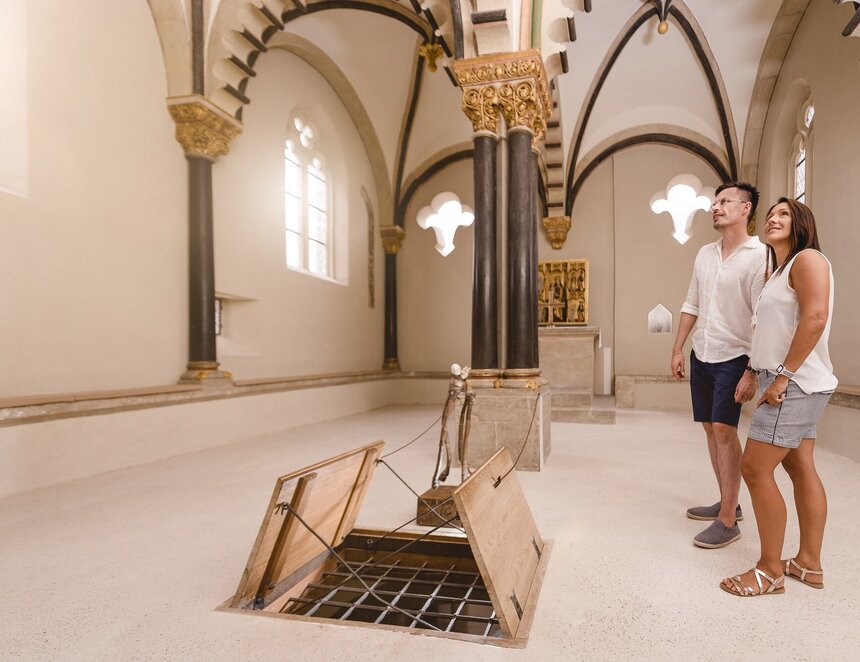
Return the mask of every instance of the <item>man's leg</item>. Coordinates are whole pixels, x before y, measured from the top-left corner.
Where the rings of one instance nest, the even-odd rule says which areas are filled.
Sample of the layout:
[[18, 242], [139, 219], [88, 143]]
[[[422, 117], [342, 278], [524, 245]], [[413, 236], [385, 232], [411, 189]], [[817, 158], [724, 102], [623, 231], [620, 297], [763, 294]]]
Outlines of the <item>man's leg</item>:
[[737, 431], [737, 427], [721, 423], [712, 423], [716, 460], [715, 471], [720, 488], [721, 504], [718, 519], [728, 528], [734, 527], [736, 523], [736, 507], [738, 502], [741, 474], [742, 451]]
[[707, 439], [707, 443], [709, 455], [713, 470], [720, 490], [720, 494], [722, 495], [722, 485], [720, 477], [720, 472], [717, 451], [717, 443], [712, 423], [702, 423]]

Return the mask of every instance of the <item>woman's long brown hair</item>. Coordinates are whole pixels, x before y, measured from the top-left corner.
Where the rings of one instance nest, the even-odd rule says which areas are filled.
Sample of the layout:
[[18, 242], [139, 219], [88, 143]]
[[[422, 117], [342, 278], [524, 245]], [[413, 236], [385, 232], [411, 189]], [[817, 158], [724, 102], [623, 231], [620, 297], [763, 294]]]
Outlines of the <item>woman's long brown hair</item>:
[[815, 220], [812, 210], [804, 204], [795, 200], [782, 197], [768, 209], [766, 220], [770, 216], [774, 208], [779, 204], [783, 203], [787, 204], [791, 215], [790, 240], [790, 251], [783, 265], [777, 265], [775, 251], [772, 246], [768, 245], [768, 250], [770, 270], [776, 276], [792, 258], [804, 249], [810, 248], [820, 251]]

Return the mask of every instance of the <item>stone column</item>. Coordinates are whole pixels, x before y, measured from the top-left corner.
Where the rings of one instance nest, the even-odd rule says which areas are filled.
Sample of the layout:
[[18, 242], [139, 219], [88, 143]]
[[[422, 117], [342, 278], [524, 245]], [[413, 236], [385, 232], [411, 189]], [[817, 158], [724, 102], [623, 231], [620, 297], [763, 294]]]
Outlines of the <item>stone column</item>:
[[[477, 136], [475, 140], [475, 262], [473, 289], [473, 369], [468, 382], [475, 395], [468, 459], [470, 466], [478, 466], [502, 446], [507, 447], [513, 457], [521, 457], [516, 468], [540, 470], [550, 450], [549, 390], [540, 374], [537, 346], [537, 230], [538, 226], [537, 169], [534, 150], [544, 138], [551, 105], [544, 67], [539, 50], [490, 55], [454, 62], [454, 75], [463, 92], [463, 110], [472, 122]], [[491, 346], [491, 340], [480, 340], [492, 332], [480, 324], [491, 304], [487, 302], [482, 279], [492, 279], [492, 285], [502, 291], [501, 306], [507, 310], [506, 347], [495, 346], [496, 356], [506, 353], [504, 366], [499, 360], [495, 379], [489, 379], [491, 371], [475, 361], [489, 358], [475, 349], [479, 341]], [[497, 219], [492, 248], [482, 243], [490, 241], [482, 232], [479, 213], [485, 195], [495, 198], [488, 183], [486, 150], [490, 139], [502, 134], [497, 124], [500, 116], [506, 124], [506, 167], [495, 168], [494, 183], [505, 218]], [[495, 253], [506, 230], [506, 264], [491, 265], [487, 252]], [[506, 269], [506, 282], [499, 283], [500, 273]]]
[[385, 255], [385, 289], [384, 324], [384, 359], [383, 370], [400, 370], [397, 342], [397, 308], [396, 285], [396, 257], [401, 247], [406, 231], [400, 226], [393, 225], [379, 228]]
[[231, 374], [219, 370], [215, 340], [215, 298], [212, 185], [212, 163], [220, 156], [228, 153], [230, 141], [242, 131], [237, 121], [199, 95], [187, 97], [169, 99], [168, 109], [176, 124], [176, 138], [182, 146], [188, 161], [189, 183], [189, 359], [185, 371], [180, 378], [181, 383], [196, 383], [208, 386], [231, 384]]
[[497, 87], [493, 84], [471, 85], [464, 83], [463, 92], [463, 110], [472, 122], [475, 133], [474, 138], [473, 176], [474, 186], [474, 246], [473, 259], [471, 363], [473, 377], [497, 377], [500, 365], [498, 346], [498, 279], [497, 256], [497, 153], [499, 108]]
[[538, 226], [537, 183], [538, 172], [535, 151], [546, 135], [546, 122], [551, 112], [551, 105], [544, 67], [538, 51], [529, 51], [517, 54], [501, 68], [507, 75], [499, 87], [499, 100], [501, 111], [508, 129], [509, 155], [508, 207], [508, 295], [509, 307], [506, 375], [521, 377], [539, 374], [539, 358], [537, 348], [537, 230]]

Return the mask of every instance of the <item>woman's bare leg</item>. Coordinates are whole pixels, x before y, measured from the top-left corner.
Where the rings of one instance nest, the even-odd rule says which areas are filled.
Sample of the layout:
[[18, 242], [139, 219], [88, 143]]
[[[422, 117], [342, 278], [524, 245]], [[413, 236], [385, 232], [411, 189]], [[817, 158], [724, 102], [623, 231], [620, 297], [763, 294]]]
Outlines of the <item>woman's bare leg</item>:
[[[800, 528], [800, 546], [795, 559], [798, 565], [813, 570], [821, 570], [821, 551], [827, 514], [827, 502], [825, 490], [815, 467], [813, 455], [815, 443], [815, 439], [803, 439], [799, 448], [790, 451], [786, 457], [782, 460], [782, 464], [792, 481], [794, 489], [794, 496]], [[807, 581], [817, 583], [822, 581], [822, 575], [807, 575]]]

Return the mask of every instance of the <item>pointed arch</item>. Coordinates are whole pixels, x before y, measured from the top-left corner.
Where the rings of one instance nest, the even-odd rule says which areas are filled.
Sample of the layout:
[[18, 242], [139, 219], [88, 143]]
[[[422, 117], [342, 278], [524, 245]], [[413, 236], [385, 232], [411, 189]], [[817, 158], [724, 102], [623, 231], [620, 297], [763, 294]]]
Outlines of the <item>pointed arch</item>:
[[[730, 101], [720, 71], [703, 31], [690, 10], [682, 0], [674, 0], [668, 13], [678, 25], [693, 49], [705, 74], [720, 121], [727, 160], [727, 179], [736, 179], [738, 168], [737, 137]], [[620, 31], [603, 60], [588, 92], [574, 131], [573, 140], [567, 167], [565, 210], [566, 216], [571, 213], [575, 196], [575, 173], [586, 128], [601, 90], [621, 53], [635, 33], [651, 18], [660, 15], [654, 6], [643, 5], [630, 18]]]

